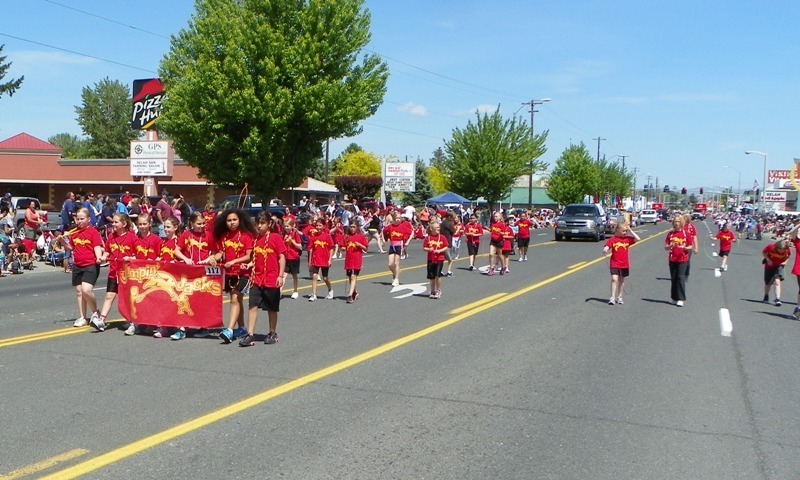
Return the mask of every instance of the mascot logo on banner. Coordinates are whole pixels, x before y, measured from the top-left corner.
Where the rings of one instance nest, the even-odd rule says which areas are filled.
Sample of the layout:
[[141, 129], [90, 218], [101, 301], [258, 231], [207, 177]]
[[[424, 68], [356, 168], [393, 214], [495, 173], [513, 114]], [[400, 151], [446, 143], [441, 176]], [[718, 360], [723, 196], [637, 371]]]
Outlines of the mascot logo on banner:
[[125, 269], [120, 273], [120, 280], [125, 283], [131, 280], [138, 282], [144, 281], [141, 292], [138, 286], [131, 286], [132, 313], [136, 317], [136, 305], [143, 302], [149, 295], [155, 292], [165, 292], [177, 306], [178, 314], [195, 315], [188, 300], [194, 292], [200, 292], [209, 293], [216, 296], [221, 295], [222, 290], [218, 282], [202, 277], [187, 281], [186, 276], [181, 276], [179, 280], [171, 273], [161, 270], [155, 265], [149, 265], [144, 267]]

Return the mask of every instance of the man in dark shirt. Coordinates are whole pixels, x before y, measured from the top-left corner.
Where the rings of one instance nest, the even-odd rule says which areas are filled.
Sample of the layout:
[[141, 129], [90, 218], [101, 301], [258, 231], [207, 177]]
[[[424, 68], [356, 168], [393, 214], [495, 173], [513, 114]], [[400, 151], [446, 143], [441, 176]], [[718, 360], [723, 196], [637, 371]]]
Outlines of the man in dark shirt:
[[69, 192], [66, 194], [66, 198], [62, 206], [61, 213], [61, 222], [65, 232], [72, 228], [76, 211], [75, 196], [73, 192]]
[[153, 210], [153, 214], [152, 219], [154, 223], [157, 223], [158, 227], [158, 235], [165, 239], [166, 235], [164, 231], [163, 222], [172, 215], [172, 209], [168, 201], [169, 192], [165, 190], [162, 193], [161, 198], [157, 203]]

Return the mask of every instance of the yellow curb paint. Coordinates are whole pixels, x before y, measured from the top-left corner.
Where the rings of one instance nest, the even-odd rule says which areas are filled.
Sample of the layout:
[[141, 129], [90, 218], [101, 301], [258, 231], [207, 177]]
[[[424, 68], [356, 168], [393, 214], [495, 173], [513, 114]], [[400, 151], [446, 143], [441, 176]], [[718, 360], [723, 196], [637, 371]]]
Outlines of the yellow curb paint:
[[461, 313], [469, 310], [478, 306], [492, 301], [507, 294], [508, 293], [500, 293], [493, 295], [463, 306], [452, 310], [448, 313], [453, 315]]
[[[45, 480], [60, 480], [73, 479], [87, 474], [199, 429], [266, 402], [272, 399], [396, 349], [407, 344], [455, 324], [476, 314], [507, 302], [512, 299], [568, 276], [604, 260], [604, 256], [572, 270], [566, 271], [560, 274], [464, 312], [449, 319], [395, 340], [350, 358], [235, 403], [126, 445], [43, 478]], [[642, 243], [655, 237], [654, 235], [636, 243]]]
[[21, 468], [13, 471], [5, 475], [0, 476], [0, 480], [13, 480], [37, 473], [52, 467], [60, 463], [71, 460], [80, 456], [84, 455], [90, 451], [83, 449], [75, 449], [73, 450]]

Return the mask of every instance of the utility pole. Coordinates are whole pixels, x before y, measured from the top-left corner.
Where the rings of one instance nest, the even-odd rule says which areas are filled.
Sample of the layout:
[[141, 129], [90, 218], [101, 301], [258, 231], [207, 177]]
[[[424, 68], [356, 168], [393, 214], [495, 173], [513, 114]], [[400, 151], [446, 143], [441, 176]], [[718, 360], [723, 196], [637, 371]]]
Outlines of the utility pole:
[[629, 156], [627, 155], [619, 155], [622, 161], [622, 168], [623, 174], [625, 171], [625, 159]]
[[[528, 102], [524, 102], [522, 106], [530, 106], [531, 140], [535, 140], [534, 127], [534, 114], [539, 111], [535, 109], [536, 105], [541, 105], [552, 100], [549, 98], [544, 98], [540, 100], [532, 100]], [[534, 159], [531, 159], [530, 166], [528, 186], [528, 210], [532, 209], [533, 205], [532, 200], [532, 191], [533, 185], [532, 178], [534, 173], [533, 168], [533, 163]]]
[[597, 162], [599, 162], [600, 156], [600, 145], [601, 141], [608, 140], [604, 138], [601, 138], [598, 136], [599, 137], [592, 139], [597, 141]]

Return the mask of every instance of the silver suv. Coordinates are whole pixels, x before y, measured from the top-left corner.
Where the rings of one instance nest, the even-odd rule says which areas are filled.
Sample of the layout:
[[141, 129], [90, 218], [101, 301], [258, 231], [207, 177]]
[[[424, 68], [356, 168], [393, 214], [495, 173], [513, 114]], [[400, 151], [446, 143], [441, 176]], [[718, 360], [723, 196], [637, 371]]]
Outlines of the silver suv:
[[586, 237], [599, 241], [605, 238], [605, 226], [606, 216], [602, 206], [595, 204], [572, 204], [565, 207], [560, 217], [558, 217], [555, 230], [555, 240], [560, 241], [565, 238], [568, 239], [575, 237]]

